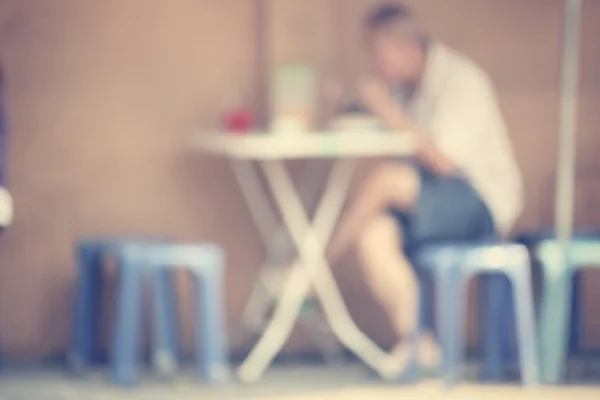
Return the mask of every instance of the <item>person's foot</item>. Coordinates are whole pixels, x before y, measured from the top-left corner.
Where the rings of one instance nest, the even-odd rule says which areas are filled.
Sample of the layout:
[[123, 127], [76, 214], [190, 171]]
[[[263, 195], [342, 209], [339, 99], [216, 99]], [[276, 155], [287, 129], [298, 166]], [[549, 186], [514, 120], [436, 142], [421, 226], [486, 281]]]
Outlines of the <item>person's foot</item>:
[[409, 382], [418, 378], [418, 372], [421, 368], [427, 371], [436, 371], [441, 362], [441, 352], [437, 343], [431, 334], [425, 334], [418, 337], [418, 352], [416, 355], [415, 343], [409, 339], [404, 340], [395, 346], [383, 367], [383, 372], [388, 376], [400, 381]]
[[438, 344], [434, 338], [431, 334], [422, 334], [419, 339], [419, 352], [418, 357], [420, 365], [424, 368], [430, 370], [436, 370], [441, 363], [442, 358], [440, 349]]
[[409, 342], [402, 342], [393, 349], [382, 368], [382, 373], [387, 377], [399, 383], [412, 383], [418, 379], [418, 366], [415, 359], [413, 344]]

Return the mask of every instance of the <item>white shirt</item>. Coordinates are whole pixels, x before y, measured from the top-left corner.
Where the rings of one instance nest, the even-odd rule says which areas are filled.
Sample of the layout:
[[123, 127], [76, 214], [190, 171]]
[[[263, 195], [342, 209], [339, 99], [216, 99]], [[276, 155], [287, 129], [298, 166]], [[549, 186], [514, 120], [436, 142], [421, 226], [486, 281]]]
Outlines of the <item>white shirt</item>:
[[482, 68], [466, 57], [440, 44], [436, 43], [431, 45], [422, 85], [409, 106], [409, 113], [415, 123], [426, 132], [430, 133], [439, 150], [449, 157], [460, 169], [473, 186], [489, 209], [499, 232], [505, 236], [512, 229], [524, 206], [524, 199], [521, 175], [514, 156], [512, 145], [508, 136], [507, 128], [498, 104], [496, 92], [490, 79]]

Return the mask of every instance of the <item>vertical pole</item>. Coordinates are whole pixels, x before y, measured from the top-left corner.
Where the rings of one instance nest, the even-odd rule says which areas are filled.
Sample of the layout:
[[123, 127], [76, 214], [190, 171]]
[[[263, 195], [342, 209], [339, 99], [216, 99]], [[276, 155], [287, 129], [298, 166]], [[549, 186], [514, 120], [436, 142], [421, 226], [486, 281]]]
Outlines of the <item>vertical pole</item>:
[[581, 45], [580, 47], [582, 0], [565, 0], [563, 51], [561, 87], [560, 116], [559, 122], [560, 126], [558, 145], [558, 158], [555, 213], [555, 230], [559, 240], [566, 241], [571, 239], [573, 231], [576, 150], [576, 141], [578, 106], [579, 72]]

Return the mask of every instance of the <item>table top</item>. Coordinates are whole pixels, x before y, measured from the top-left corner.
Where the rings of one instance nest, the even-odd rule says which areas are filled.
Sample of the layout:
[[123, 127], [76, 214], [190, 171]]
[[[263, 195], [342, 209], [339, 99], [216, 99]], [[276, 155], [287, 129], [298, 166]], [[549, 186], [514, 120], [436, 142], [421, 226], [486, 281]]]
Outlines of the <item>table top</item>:
[[198, 133], [193, 135], [191, 139], [192, 148], [205, 152], [240, 159], [267, 160], [355, 157], [398, 156], [412, 156], [415, 151], [415, 144], [412, 136], [404, 133], [384, 132], [326, 132], [275, 134], [263, 132], [254, 132], [242, 134], [210, 133]]

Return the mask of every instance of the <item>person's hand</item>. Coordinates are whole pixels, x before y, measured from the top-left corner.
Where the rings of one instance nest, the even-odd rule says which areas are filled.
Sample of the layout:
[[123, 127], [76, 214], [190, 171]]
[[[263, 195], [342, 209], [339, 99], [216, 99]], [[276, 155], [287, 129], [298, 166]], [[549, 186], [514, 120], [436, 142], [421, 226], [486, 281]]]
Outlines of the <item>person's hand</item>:
[[413, 126], [403, 109], [397, 105], [392, 96], [391, 92], [385, 83], [381, 80], [374, 77], [366, 77], [361, 80], [359, 84], [359, 91], [363, 104], [371, 113], [380, 118], [393, 130], [401, 131], [408, 130], [412, 130]]
[[361, 79], [358, 84], [358, 91], [363, 104], [369, 111], [378, 116], [382, 117], [390, 106], [393, 105], [393, 101], [391, 93], [386, 83], [382, 80], [372, 76], [366, 76]]

